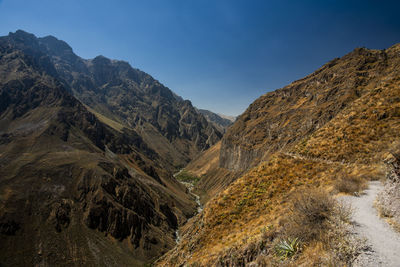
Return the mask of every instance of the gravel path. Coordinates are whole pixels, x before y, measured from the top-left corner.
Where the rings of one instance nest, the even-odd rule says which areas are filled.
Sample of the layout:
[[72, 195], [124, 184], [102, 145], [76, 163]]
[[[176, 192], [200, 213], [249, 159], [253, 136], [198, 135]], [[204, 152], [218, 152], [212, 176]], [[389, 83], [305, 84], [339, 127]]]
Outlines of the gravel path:
[[367, 249], [364, 250], [355, 261], [353, 266], [360, 267], [378, 267], [376, 266], [400, 267], [400, 234], [394, 231], [389, 224], [379, 217], [377, 212], [373, 205], [377, 195], [377, 193], [383, 189], [383, 185], [378, 181], [374, 181], [369, 183], [369, 189], [364, 192], [366, 193], [359, 197], [349, 196], [343, 197], [346, 202], [350, 203], [354, 211], [353, 219], [355, 223], [355, 232], [361, 238], [366, 240]]

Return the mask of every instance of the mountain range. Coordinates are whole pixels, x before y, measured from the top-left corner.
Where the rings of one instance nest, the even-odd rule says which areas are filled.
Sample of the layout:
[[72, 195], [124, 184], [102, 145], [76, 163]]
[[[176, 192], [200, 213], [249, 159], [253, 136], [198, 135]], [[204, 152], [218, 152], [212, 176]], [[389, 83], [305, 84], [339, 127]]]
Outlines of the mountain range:
[[[109, 59], [103, 56], [87, 59], [78, 57], [68, 44], [52, 36], [38, 38], [32, 34], [19, 30], [0, 39], [0, 266], [142, 266], [148, 264], [159, 266], [350, 266], [359, 253], [357, 244], [350, 231], [350, 211], [335, 200], [346, 194], [360, 195], [370, 181], [398, 177], [400, 138], [400, 44], [381, 50], [358, 48], [340, 58], [333, 59], [309, 75], [284, 87], [260, 96], [237, 119], [196, 108], [146, 73], [130, 66], [127, 62]], [[394, 185], [387, 190], [393, 198], [382, 198], [385, 202], [393, 203]]]
[[192, 106], [191, 102], [182, 99], [149, 75], [122, 61], [111, 60], [101, 56], [88, 60], [78, 57], [68, 44], [51, 36], [40, 38], [20, 30], [0, 38], [0, 185], [1, 199], [0, 228], [2, 236], [0, 262], [7, 265], [120, 265], [140, 264], [156, 258], [175, 245], [175, 229], [194, 213], [196, 203], [185, 187], [173, 178], [172, 174], [198, 154], [220, 140], [222, 133]]

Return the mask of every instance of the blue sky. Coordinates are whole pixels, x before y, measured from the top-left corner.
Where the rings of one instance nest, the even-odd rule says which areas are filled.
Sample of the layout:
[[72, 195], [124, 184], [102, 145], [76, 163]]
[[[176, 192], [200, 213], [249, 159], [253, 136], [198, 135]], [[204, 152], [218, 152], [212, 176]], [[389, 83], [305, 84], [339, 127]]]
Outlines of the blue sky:
[[84, 58], [92, 58], [100, 54], [115, 59], [120, 59], [130, 62], [132, 66], [147, 72], [181, 96], [192, 101], [195, 106], [230, 115], [237, 115], [243, 112], [251, 102], [264, 93], [284, 86], [312, 72], [333, 58], [342, 56], [357, 47], [380, 49], [386, 48], [400, 41], [399, 1], [308, 0], [298, 1], [278, 0], [274, 1], [238, 0], [162, 0], [127, 1], [117, 0], [110, 1], [68, 0], [0, 0], [0, 35], [6, 35], [11, 31], [22, 29], [38, 36], [54, 35], [70, 44], [76, 54]]

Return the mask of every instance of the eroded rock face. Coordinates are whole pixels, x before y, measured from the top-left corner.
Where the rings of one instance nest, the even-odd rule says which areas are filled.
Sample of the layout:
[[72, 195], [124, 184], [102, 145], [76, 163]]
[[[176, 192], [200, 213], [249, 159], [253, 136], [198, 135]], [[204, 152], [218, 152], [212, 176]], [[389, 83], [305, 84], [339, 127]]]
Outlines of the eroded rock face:
[[86, 177], [78, 185], [79, 191], [84, 195], [85, 209], [84, 218], [85, 224], [89, 227], [109, 234], [115, 238], [121, 240], [128, 238], [135, 249], [143, 245], [143, 238], [147, 238], [151, 236], [154, 244], [161, 242], [162, 238], [154, 236], [149, 225], [168, 231], [177, 227], [177, 219], [167, 204], [157, 205], [149, 193], [144, 186], [132, 179], [126, 168], [118, 169], [114, 166], [110, 169], [110, 164], [102, 162], [99, 164], [109, 173], [100, 177], [100, 189], [92, 193], [89, 185], [96, 181], [87, 181], [86, 179], [92, 180], [93, 176]]
[[[68, 91], [80, 101], [105, 118], [106, 122], [111, 121], [118, 124], [123, 131], [133, 132], [145, 142], [150, 147], [141, 149], [155, 151], [158, 155], [157, 163], [170, 172], [174, 171], [188, 162], [200, 152], [208, 148], [220, 140], [222, 136], [221, 132], [204, 118], [192, 105], [190, 101], [182, 99], [149, 75], [137, 69], [133, 68], [126, 62], [114, 60], [99, 56], [91, 60], [85, 60], [74, 54], [72, 48], [66, 43], [51, 36], [37, 38], [33, 35], [20, 30], [2, 38], [3, 49], [8, 55], [4, 60], [10, 57], [19, 57], [31, 66], [55, 79], [64, 89]], [[6, 102], [10, 101], [9, 96], [3, 91], [1, 101]], [[32, 77], [28, 76], [25, 81], [20, 79], [16, 86], [21, 82], [26, 84]], [[20, 105], [21, 112], [29, 106]], [[29, 105], [38, 105], [35, 101]], [[8, 53], [12, 49], [13, 53]]]
[[60, 201], [53, 203], [51, 210], [50, 217], [49, 215], [49, 220], [54, 226], [57, 232], [61, 232], [64, 229], [68, 228], [69, 225], [71, 221], [71, 207], [72, 201], [65, 199], [60, 200]]
[[246, 169], [253, 164], [253, 161], [258, 160], [263, 156], [265, 150], [255, 149], [249, 149], [244, 147], [237, 144], [232, 143], [225, 139], [224, 138], [221, 144], [224, 148], [224, 149], [220, 151], [220, 166], [227, 169], [235, 171], [245, 170]]

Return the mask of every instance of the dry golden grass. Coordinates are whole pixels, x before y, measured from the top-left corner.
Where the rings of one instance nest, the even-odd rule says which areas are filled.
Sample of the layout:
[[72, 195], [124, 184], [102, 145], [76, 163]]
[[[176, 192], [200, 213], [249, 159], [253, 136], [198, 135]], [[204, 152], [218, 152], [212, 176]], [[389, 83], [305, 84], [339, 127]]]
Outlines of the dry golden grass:
[[308, 243], [315, 240], [321, 240], [324, 233], [329, 226], [328, 225], [331, 218], [335, 212], [335, 201], [327, 192], [320, 189], [313, 189], [302, 190], [298, 191], [291, 199], [290, 216], [286, 216], [286, 220], [282, 222], [284, 234], [286, 237], [299, 238], [304, 243]]
[[283, 226], [279, 224], [290, 212], [290, 200], [296, 191], [319, 187], [324, 188], [332, 188], [333, 182], [340, 172], [349, 175], [354, 171], [351, 167], [333, 162], [327, 162], [296, 158], [285, 154], [276, 154], [269, 162], [265, 162], [250, 171], [210, 201], [201, 215], [195, 217], [196, 221], [175, 251], [186, 251], [186, 256], [191, 256], [187, 260], [182, 253], [168, 255], [160, 261], [159, 265], [177, 264], [187, 261], [188, 264], [196, 262], [203, 266], [208, 266], [227, 253], [230, 248], [240, 247], [259, 242], [266, 231], [270, 234], [280, 231]]
[[98, 119], [105, 124], [118, 131], [121, 132], [123, 128], [125, 128], [127, 127], [123, 125], [115, 120], [113, 120], [103, 115], [86, 105], [84, 105], [90, 112], [94, 114], [97, 118]]
[[[263, 162], [235, 182], [209, 202], [203, 214], [202, 218], [198, 218], [201, 222], [196, 230], [197, 235], [182, 243], [179, 250], [188, 252], [191, 257], [187, 262], [197, 262], [202, 266], [212, 263], [226, 254], [229, 248], [236, 247], [242, 247], [261, 239], [260, 229], [264, 227], [270, 228], [278, 232], [281, 227], [278, 222], [288, 215], [288, 199], [293, 192], [299, 189], [320, 187], [332, 192], [339, 191], [347, 193], [353, 193], [362, 190], [368, 180], [379, 179], [384, 176], [385, 168], [382, 162], [393, 143], [399, 136], [400, 122], [397, 111], [398, 102], [391, 103], [391, 99], [396, 98], [399, 94], [398, 89], [381, 88], [380, 90], [372, 90], [365, 96], [356, 101], [355, 106], [345, 110], [324, 127], [292, 149], [292, 154], [276, 154], [267, 162]], [[302, 262], [307, 255], [316, 254], [320, 255], [329, 254], [329, 246], [321, 250], [318, 241], [309, 244], [297, 261]], [[174, 255], [176, 262], [185, 262], [185, 257]], [[337, 259], [322, 257], [326, 261], [337, 261]], [[332, 239], [325, 242], [339, 242]], [[168, 253], [166, 259], [163, 263], [168, 262]], [[319, 256], [315, 263], [321, 260]], [[342, 138], [342, 134], [347, 138]], [[312, 261], [307, 262], [312, 265]]]
[[281, 222], [282, 226], [281, 235], [278, 240], [289, 240], [295, 238], [299, 240], [300, 246], [304, 250], [295, 254], [292, 259], [285, 259], [285, 262], [293, 263], [293, 266], [303, 265], [308, 266], [343, 266], [349, 264], [355, 257], [361, 243], [348, 234], [350, 229], [349, 224], [351, 219], [352, 211], [350, 207], [338, 201], [326, 191], [320, 188], [307, 188], [296, 192], [290, 199], [291, 204], [290, 211], [283, 218]]
[[341, 177], [335, 181], [334, 186], [336, 190], [341, 193], [356, 195], [363, 191], [367, 188], [367, 180], [366, 180], [361, 177], [354, 176], [356, 177]]
[[188, 164], [185, 168], [187, 171], [199, 177], [200, 177], [206, 174], [212, 170], [217, 169], [219, 164], [219, 156], [221, 144], [220, 140], [219, 142], [207, 150], [203, 152], [196, 158]]
[[361, 163], [366, 164], [382, 161], [386, 154], [400, 137], [400, 82], [396, 80], [390, 83], [384, 84], [380, 88], [372, 89], [366, 94], [358, 99], [349, 107], [344, 110], [326, 125], [298, 144], [293, 151], [302, 155], [329, 160]]

